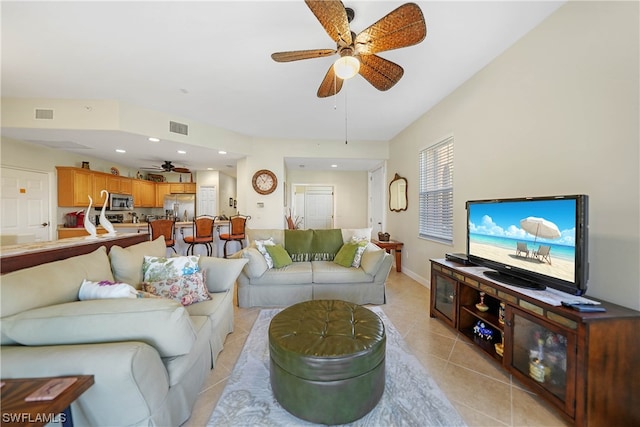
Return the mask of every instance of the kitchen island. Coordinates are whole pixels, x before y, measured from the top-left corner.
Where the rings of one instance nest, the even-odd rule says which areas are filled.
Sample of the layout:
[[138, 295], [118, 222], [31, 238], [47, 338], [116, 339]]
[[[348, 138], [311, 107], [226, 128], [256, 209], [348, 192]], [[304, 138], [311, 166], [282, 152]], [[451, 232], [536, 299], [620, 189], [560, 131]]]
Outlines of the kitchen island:
[[[180, 255], [185, 255], [188, 246], [184, 241], [184, 236], [191, 236], [193, 233], [193, 221], [180, 221], [176, 223], [175, 237], [176, 239], [175, 250]], [[147, 222], [134, 223], [130, 222], [114, 223], [113, 225], [117, 236], [124, 234], [145, 234], [149, 233], [148, 224]], [[220, 233], [227, 233], [229, 229], [229, 220], [216, 220], [214, 227], [214, 235], [213, 256], [222, 258], [224, 241], [221, 242], [219, 238]], [[58, 226], [58, 239], [73, 237], [80, 237], [89, 236], [84, 228], [69, 228], [62, 226]], [[197, 244], [194, 249], [194, 254], [206, 255], [205, 247]], [[106, 233], [106, 229], [98, 225], [97, 230], [98, 234]], [[230, 244], [228, 247], [230, 253], [234, 252], [234, 248]], [[166, 255], [170, 256], [173, 252], [170, 248]], [[239, 244], [234, 244], [238, 246], [237, 250], [240, 250]]]

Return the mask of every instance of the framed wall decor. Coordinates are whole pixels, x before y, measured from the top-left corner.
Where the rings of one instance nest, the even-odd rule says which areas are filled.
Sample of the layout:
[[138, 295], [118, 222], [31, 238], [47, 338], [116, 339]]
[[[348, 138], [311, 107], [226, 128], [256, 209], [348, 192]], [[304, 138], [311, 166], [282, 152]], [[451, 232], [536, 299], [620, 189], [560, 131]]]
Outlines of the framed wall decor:
[[233, 203], [234, 201], [232, 197], [230, 197], [229, 200], [229, 207], [233, 207]]

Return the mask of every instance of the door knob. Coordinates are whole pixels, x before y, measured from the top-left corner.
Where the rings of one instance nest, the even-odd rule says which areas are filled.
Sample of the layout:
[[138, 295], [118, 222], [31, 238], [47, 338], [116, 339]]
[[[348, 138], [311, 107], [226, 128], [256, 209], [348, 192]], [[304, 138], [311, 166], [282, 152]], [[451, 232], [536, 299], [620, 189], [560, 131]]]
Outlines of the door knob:
[[49, 222], [45, 222], [41, 224], [43, 227], [49, 226]]

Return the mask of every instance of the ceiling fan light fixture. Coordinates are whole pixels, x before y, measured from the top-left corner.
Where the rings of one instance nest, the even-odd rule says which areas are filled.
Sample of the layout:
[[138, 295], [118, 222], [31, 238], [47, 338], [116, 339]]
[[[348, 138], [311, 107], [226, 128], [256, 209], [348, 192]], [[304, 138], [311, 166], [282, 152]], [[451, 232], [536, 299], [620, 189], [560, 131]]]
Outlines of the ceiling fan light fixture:
[[360, 66], [360, 61], [353, 56], [348, 55], [344, 55], [337, 59], [333, 66], [335, 74], [340, 78], [344, 80], [354, 77], [359, 72]]

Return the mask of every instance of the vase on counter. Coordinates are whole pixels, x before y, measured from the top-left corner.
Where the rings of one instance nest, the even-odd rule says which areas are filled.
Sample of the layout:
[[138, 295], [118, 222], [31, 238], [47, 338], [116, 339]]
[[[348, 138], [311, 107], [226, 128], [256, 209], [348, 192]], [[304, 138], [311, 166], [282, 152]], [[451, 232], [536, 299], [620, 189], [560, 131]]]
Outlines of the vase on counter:
[[88, 196], [89, 200], [89, 205], [84, 216], [84, 219], [83, 224], [85, 229], [89, 234], [90, 235], [85, 238], [88, 239], [95, 239], [97, 238], [97, 234], [96, 225], [91, 222], [90, 219], [90, 213], [93, 201], [91, 197], [92, 196]]

